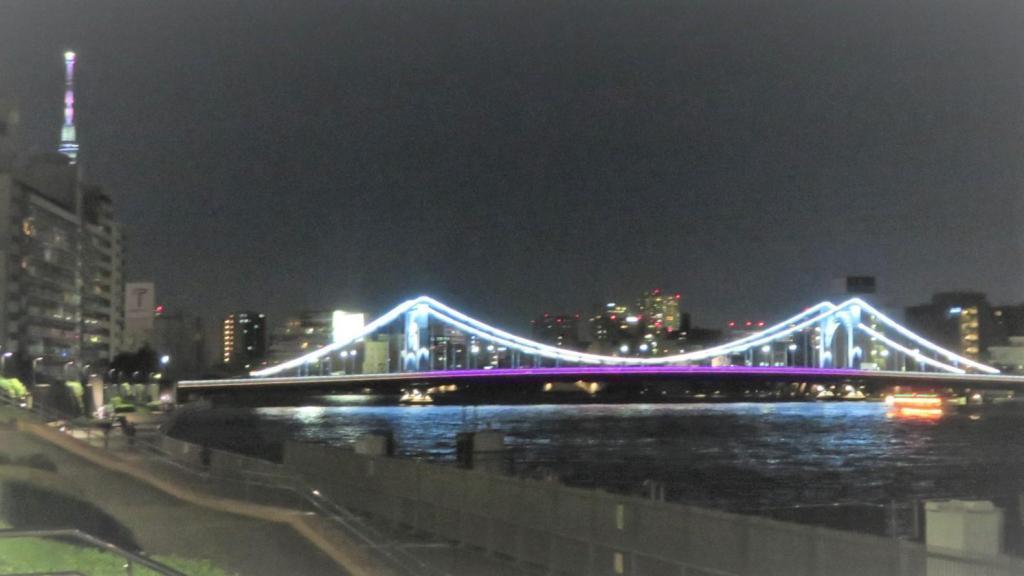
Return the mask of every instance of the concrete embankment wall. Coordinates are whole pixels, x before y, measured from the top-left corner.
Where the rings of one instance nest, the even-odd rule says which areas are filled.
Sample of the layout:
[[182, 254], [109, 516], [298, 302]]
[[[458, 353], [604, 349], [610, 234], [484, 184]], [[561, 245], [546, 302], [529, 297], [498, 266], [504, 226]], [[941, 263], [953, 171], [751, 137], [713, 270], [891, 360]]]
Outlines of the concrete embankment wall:
[[289, 443], [285, 450], [285, 465], [301, 473], [312, 485], [337, 503], [447, 539], [457, 541], [539, 566], [550, 573], [572, 575], [675, 575], [685, 574], [748, 575], [903, 575], [926, 574], [926, 554], [920, 544], [788, 523], [563, 486], [559, 483], [507, 477], [411, 460], [359, 455], [347, 450], [320, 445]]

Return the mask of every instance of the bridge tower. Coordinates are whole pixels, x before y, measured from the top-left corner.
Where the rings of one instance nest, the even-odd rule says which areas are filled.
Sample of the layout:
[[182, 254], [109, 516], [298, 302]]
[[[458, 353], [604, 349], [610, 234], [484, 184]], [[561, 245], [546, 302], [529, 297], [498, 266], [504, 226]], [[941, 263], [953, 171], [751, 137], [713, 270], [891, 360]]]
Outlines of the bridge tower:
[[[819, 322], [820, 336], [819, 340], [818, 363], [820, 368], [858, 368], [862, 360], [862, 350], [855, 342], [855, 330], [861, 321], [861, 306], [851, 306], [826, 317]], [[837, 340], [837, 334], [841, 330], [842, 337], [842, 357], [837, 366], [835, 345]]]
[[429, 338], [429, 307], [425, 304], [420, 304], [405, 312], [404, 317], [405, 330], [403, 337], [403, 346], [401, 354], [401, 372], [416, 372], [431, 369], [431, 350]]

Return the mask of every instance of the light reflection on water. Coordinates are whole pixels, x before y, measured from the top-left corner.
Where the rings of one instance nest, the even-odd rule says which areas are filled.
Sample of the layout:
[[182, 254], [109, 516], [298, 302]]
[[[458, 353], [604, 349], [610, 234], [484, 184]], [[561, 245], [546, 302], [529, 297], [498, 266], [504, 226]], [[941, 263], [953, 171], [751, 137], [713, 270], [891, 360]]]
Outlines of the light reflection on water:
[[174, 434], [252, 453], [277, 450], [285, 438], [345, 445], [369, 431], [388, 430], [394, 434], [401, 455], [442, 460], [454, 460], [455, 435], [462, 430], [492, 427], [506, 432], [518, 473], [533, 475], [553, 473], [571, 483], [637, 492], [647, 478], [666, 483], [670, 499], [739, 509], [841, 502], [884, 503], [936, 497], [1004, 497], [1024, 492], [1024, 446], [1013, 440], [1024, 423], [1024, 412], [1018, 408], [979, 413], [951, 413], [938, 418], [896, 417], [881, 403], [831, 403], [484, 406], [478, 407], [440, 406], [345, 406], [208, 411], [183, 414]]

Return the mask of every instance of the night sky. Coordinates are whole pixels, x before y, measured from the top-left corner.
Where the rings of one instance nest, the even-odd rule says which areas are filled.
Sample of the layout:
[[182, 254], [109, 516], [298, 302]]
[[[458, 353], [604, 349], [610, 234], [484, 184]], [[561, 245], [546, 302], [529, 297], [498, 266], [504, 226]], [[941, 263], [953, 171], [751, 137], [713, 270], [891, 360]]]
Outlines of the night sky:
[[586, 311], [597, 302], [634, 299], [644, 287], [678, 290], [698, 323], [715, 325], [732, 317], [779, 318], [825, 296], [833, 277], [849, 274], [878, 275], [881, 304], [895, 307], [927, 300], [934, 290], [979, 289], [999, 303], [1024, 301], [1024, 2], [852, 0], [567, 1], [311, 1], [181, 2], [0, 0], [0, 94], [20, 102], [24, 146], [54, 149], [61, 125], [62, 52], [79, 52], [78, 120], [81, 158], [90, 179], [107, 187], [127, 228], [127, 277], [155, 280], [160, 303], [204, 315], [207, 322], [233, 309], [258, 309], [278, 319], [291, 310], [340, 306], [374, 312], [424, 292], [488, 320], [522, 329], [542, 311]]

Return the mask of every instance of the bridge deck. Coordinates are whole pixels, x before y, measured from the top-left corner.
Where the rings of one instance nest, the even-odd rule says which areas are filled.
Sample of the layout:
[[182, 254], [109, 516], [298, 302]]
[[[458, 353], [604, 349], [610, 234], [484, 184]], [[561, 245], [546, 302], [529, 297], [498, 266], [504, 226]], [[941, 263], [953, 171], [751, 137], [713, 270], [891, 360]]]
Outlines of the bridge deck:
[[199, 391], [246, 388], [277, 387], [320, 387], [331, 384], [358, 384], [414, 382], [419, 383], [449, 382], [463, 380], [492, 380], [496, 382], [545, 379], [589, 379], [599, 378], [618, 379], [641, 378], [673, 379], [718, 378], [740, 378], [833, 380], [854, 379], [866, 381], [891, 381], [895, 384], [948, 384], [980, 388], [1024, 389], [1024, 376], [979, 374], [958, 374], [914, 372], [871, 371], [848, 369], [832, 369], [785, 367], [630, 366], [613, 366], [599, 367], [586, 366], [580, 367], [525, 368], [480, 370], [476, 369], [374, 374], [251, 378], [181, 381], [176, 385], [180, 391]]

